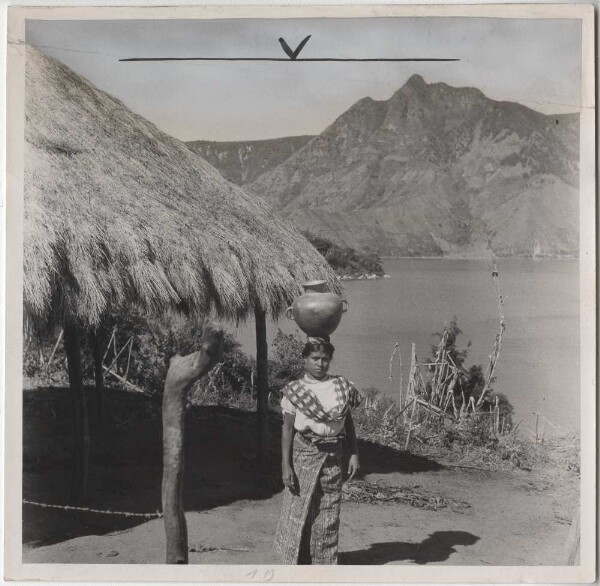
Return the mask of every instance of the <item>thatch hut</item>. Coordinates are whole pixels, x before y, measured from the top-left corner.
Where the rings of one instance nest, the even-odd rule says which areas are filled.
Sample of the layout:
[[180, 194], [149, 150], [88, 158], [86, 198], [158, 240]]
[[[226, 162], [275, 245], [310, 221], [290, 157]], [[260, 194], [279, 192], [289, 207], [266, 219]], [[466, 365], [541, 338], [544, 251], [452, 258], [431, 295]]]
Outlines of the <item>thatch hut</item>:
[[336, 278], [321, 255], [289, 224], [278, 218], [262, 201], [225, 180], [214, 168], [187, 148], [185, 144], [161, 132], [156, 127], [55, 60], [27, 46], [26, 85], [26, 123], [24, 291], [25, 310], [30, 317], [61, 323], [67, 318], [89, 327], [97, 326], [108, 308], [136, 304], [156, 313], [172, 308], [205, 315], [213, 311], [222, 318], [243, 318], [256, 307], [277, 316], [285, 309], [303, 281], [324, 278], [335, 288]]
[[[264, 374], [266, 362], [265, 312], [278, 317], [301, 288], [302, 281], [325, 278], [333, 290], [339, 290], [337, 279], [323, 258], [291, 225], [281, 220], [261, 201], [225, 180], [215, 169], [179, 141], [171, 137], [57, 61], [30, 47], [26, 47], [25, 128], [24, 306], [27, 319], [36, 327], [63, 326], [78, 425], [85, 425], [85, 404], [78, 366], [78, 332], [96, 328], [109, 310], [136, 306], [157, 314], [172, 309], [195, 315], [213, 314], [232, 320], [257, 315], [258, 363]], [[266, 410], [266, 394], [259, 392], [259, 412]], [[85, 428], [78, 428], [77, 433], [84, 439]]]

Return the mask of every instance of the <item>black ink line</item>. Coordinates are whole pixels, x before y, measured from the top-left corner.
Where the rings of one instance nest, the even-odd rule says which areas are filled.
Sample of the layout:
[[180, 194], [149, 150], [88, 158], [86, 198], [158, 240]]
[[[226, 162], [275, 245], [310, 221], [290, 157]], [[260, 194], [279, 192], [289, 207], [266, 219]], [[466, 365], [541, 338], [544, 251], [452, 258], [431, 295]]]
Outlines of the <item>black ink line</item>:
[[181, 61], [257, 61], [280, 62], [296, 63], [301, 62], [456, 62], [461, 60], [454, 58], [367, 58], [363, 59], [355, 58], [298, 58], [294, 59], [286, 58], [253, 58], [249, 57], [245, 58], [241, 57], [237, 58], [229, 57], [148, 57], [146, 58], [127, 58], [119, 59], [120, 62], [158, 62]]

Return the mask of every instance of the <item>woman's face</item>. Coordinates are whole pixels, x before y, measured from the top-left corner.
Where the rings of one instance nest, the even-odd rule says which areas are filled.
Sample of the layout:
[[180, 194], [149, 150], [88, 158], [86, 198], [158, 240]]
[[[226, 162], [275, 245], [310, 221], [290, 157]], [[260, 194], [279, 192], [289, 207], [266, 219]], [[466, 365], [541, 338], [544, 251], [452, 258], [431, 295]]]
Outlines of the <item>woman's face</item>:
[[320, 380], [324, 378], [327, 375], [331, 361], [331, 356], [326, 352], [322, 350], [318, 350], [310, 353], [305, 359], [305, 370], [308, 375], [315, 379]]

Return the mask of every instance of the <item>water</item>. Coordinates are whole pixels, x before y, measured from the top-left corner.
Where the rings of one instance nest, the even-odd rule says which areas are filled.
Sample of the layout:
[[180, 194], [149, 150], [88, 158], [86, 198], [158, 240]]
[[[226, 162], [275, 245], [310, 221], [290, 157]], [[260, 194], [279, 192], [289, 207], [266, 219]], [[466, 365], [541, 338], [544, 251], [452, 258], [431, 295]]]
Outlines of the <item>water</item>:
[[[466, 364], [487, 364], [498, 328], [498, 301], [488, 262], [474, 260], [418, 259], [393, 259], [383, 263], [390, 278], [378, 280], [345, 282], [345, 294], [350, 308], [332, 338], [336, 351], [331, 371], [342, 373], [356, 383], [359, 388], [375, 387], [387, 393], [398, 394], [399, 370], [397, 362], [393, 381], [389, 381], [389, 363], [394, 344], [398, 340], [403, 362], [403, 377], [406, 384], [409, 367], [411, 342], [415, 342], [418, 359], [423, 362], [431, 353], [431, 345], [436, 342], [435, 336], [454, 315], [463, 333], [457, 345], [462, 348], [471, 340], [472, 344]], [[577, 431], [579, 424], [579, 268], [577, 260], [542, 259], [538, 260], [500, 260], [499, 265], [501, 290], [505, 300], [504, 311], [507, 328], [504, 335], [502, 352], [495, 373], [494, 389], [507, 395], [515, 408], [517, 419], [524, 418], [523, 425], [531, 428], [535, 420], [534, 412], [540, 413], [558, 427], [557, 431]], [[249, 323], [233, 331], [247, 353], [254, 355], [254, 323]], [[277, 323], [268, 323], [269, 343], [273, 339], [279, 326], [285, 333], [297, 332], [304, 338], [293, 322], [283, 318]]]

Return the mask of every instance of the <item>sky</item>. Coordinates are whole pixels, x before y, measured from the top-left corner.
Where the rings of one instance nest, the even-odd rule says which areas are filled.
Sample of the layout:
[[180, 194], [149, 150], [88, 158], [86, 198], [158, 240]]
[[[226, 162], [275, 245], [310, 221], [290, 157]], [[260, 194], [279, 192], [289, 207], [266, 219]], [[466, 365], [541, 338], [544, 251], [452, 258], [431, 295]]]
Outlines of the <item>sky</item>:
[[[26, 41], [63, 63], [158, 126], [163, 131], [182, 140], [252, 140], [319, 133], [362, 97], [386, 101], [416, 72], [429, 83], [444, 82], [457, 87], [476, 87], [493, 99], [516, 101], [545, 113], [579, 112], [581, 99], [581, 37], [580, 20], [409, 17], [379, 18], [246, 19], [194, 20], [27, 21]], [[285, 57], [277, 39], [282, 36], [293, 50], [306, 35], [312, 35], [299, 56], [303, 58], [457, 58], [460, 62], [388, 63], [240, 62], [224, 61], [198, 62], [118, 62], [121, 57]]]

